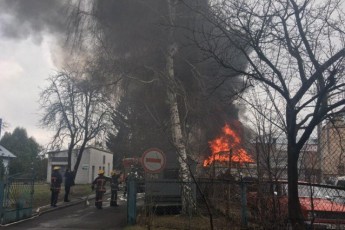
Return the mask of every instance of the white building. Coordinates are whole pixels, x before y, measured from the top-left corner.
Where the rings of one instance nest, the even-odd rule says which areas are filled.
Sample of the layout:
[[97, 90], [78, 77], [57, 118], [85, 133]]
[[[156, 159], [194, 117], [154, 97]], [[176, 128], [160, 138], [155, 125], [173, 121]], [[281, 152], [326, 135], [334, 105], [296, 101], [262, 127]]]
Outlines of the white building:
[[16, 156], [9, 151], [7, 149], [0, 145], [0, 158], [2, 159], [5, 170], [5, 174], [8, 174], [8, 166], [11, 159], [16, 158]]
[[[110, 176], [111, 171], [113, 168], [113, 154], [105, 150], [93, 147], [86, 147], [83, 153], [76, 176], [75, 181], [76, 184], [87, 184], [92, 182], [97, 175], [99, 169], [103, 169], [106, 176]], [[68, 161], [67, 149], [63, 151], [54, 151], [48, 152], [47, 178], [47, 182], [50, 183], [51, 175], [52, 170], [54, 166], [61, 166], [60, 172], [63, 177], [67, 167]], [[71, 161], [72, 167], [72, 171], [77, 159], [77, 153], [78, 149], [73, 151]]]

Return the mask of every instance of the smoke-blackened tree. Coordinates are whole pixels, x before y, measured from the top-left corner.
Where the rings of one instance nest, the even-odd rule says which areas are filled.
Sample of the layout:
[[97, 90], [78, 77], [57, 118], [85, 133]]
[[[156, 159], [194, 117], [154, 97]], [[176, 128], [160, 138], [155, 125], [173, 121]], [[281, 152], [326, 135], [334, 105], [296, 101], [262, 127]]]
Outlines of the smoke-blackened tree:
[[[126, 92], [119, 102], [116, 108], [112, 118], [115, 130], [109, 133], [107, 145], [114, 153], [114, 160], [121, 160], [116, 156], [123, 157], [139, 157], [147, 149], [153, 146], [158, 148], [167, 149], [172, 148], [172, 147], [168, 140], [164, 124], [159, 120], [155, 120], [164, 117], [161, 113], [167, 113], [165, 107], [164, 100], [160, 100], [164, 95], [151, 84], [138, 87], [137, 85], [144, 84], [139, 82], [131, 82], [130, 86], [124, 83], [122, 89]], [[128, 81], [128, 79], [124, 79], [123, 81]], [[157, 110], [154, 108], [160, 108]]]
[[[297, 1], [293, 0], [283, 1], [249, 1], [224, 0], [215, 2], [211, 11], [196, 10], [215, 27], [218, 33], [206, 33], [210, 30], [198, 31], [204, 35], [203, 39], [197, 40], [197, 44], [211, 57], [224, 67], [232, 70], [252, 80], [264, 84], [269, 91], [274, 91], [276, 96], [272, 110], [279, 119], [279, 123], [275, 123], [286, 135], [287, 140], [289, 217], [294, 228], [303, 228], [303, 218], [298, 197], [298, 161], [300, 152], [317, 125], [327, 118], [337, 113], [345, 105], [343, 76], [344, 72], [345, 40], [344, 14], [341, 1], [315, 1], [311, 0]], [[235, 45], [240, 53], [245, 56], [248, 62], [248, 67], [244, 70], [239, 70], [224, 51], [224, 46], [218, 43], [219, 38], [227, 39], [230, 44]], [[242, 40], [242, 43], [237, 43], [238, 39]]]

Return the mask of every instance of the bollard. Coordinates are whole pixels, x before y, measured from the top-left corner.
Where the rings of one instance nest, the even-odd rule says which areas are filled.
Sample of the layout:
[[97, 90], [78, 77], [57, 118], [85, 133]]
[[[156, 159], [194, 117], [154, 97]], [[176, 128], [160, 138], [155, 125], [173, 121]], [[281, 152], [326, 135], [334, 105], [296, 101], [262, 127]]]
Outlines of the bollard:
[[127, 182], [127, 224], [130, 225], [135, 225], [136, 223], [136, 204], [137, 184], [134, 178], [129, 178]]

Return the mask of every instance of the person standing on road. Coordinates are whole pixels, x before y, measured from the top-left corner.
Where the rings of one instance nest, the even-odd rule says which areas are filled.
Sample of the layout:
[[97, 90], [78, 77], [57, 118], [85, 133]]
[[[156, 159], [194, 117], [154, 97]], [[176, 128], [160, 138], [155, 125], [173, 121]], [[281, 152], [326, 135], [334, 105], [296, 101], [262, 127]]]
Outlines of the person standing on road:
[[68, 198], [70, 191], [71, 186], [74, 186], [74, 173], [72, 172], [68, 169], [67, 169], [64, 175], [65, 179], [64, 185], [65, 189], [64, 202], [70, 202], [69, 198]]
[[118, 171], [113, 170], [111, 173], [111, 195], [110, 206], [118, 206], [117, 201], [118, 192], [119, 186], [119, 181], [120, 173], [116, 172]]
[[106, 186], [106, 182], [111, 178], [104, 176], [104, 170], [100, 169], [97, 176], [92, 183], [92, 187], [91, 188], [93, 192], [96, 188], [95, 206], [99, 209], [102, 209], [103, 196], [106, 191], [105, 184]]
[[62, 177], [59, 171], [60, 169], [60, 167], [58, 166], [54, 166], [53, 171], [51, 177], [51, 184], [50, 188], [51, 192], [51, 206], [53, 207], [57, 207], [58, 196], [61, 188], [62, 181]]

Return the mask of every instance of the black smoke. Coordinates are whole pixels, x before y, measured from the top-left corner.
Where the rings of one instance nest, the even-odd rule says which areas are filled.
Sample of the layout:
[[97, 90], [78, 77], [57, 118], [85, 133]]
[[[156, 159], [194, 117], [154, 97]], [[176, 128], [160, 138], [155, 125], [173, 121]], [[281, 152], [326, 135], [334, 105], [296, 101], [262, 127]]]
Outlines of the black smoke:
[[[127, 108], [125, 114], [128, 119], [126, 129], [132, 129], [128, 132], [133, 134], [126, 145], [132, 147], [132, 154], [140, 153], [147, 148], [152, 146], [166, 148], [170, 148], [168, 139], [171, 134], [169, 123], [169, 107], [166, 103], [166, 92], [167, 88], [166, 79], [162, 76], [165, 72], [167, 47], [169, 43], [169, 14], [167, 1], [157, 0], [119, 0], [115, 1], [103, 0], [96, 3], [94, 11], [99, 24], [99, 30], [103, 37], [103, 44], [107, 44], [107, 52], [111, 53], [113, 57], [110, 61], [119, 66], [118, 74], [125, 73], [132, 77], [124, 80], [123, 89], [124, 93], [121, 103], [121, 108]], [[202, 153], [207, 150], [208, 142], [219, 134], [225, 123], [238, 120], [238, 109], [233, 103], [233, 95], [243, 87], [243, 81], [232, 72], [223, 68], [210, 58], [205, 57], [203, 53], [196, 45], [194, 39], [198, 39], [201, 31], [212, 31], [212, 26], [192, 9], [188, 6], [208, 8], [208, 0], [197, 1], [189, 0], [184, 1], [187, 5], [180, 1], [176, 6], [176, 19], [174, 27], [174, 40], [179, 48], [174, 60], [174, 71], [179, 87], [177, 91], [180, 115], [185, 134], [191, 144], [192, 152]], [[239, 55], [233, 59], [233, 63], [240, 69], [246, 66]], [[235, 49], [227, 44], [221, 44], [225, 47], [223, 51], [230, 57], [235, 53]]]
[[[39, 44], [46, 33], [58, 38], [58, 44], [64, 47], [66, 41], [74, 35], [73, 42], [78, 42], [86, 41], [85, 37], [95, 37], [99, 42], [95, 44], [92, 62], [112, 80], [122, 77], [121, 92], [121, 97], [118, 114], [122, 114], [119, 119], [126, 118], [125, 131], [115, 131], [119, 134], [128, 133], [128, 143], [124, 143], [125, 137], [121, 137], [121, 142], [129, 148], [133, 154], [140, 153], [148, 147], [156, 146], [167, 146], [169, 142], [169, 106], [166, 99], [166, 91], [168, 86], [163, 78], [166, 64], [166, 52], [169, 41], [169, 18], [167, 1], [161, 0], [105, 0], [95, 1], [91, 11], [83, 15], [77, 10], [80, 1], [58, 0], [0, 0], [0, 30], [1, 36], [11, 39], [25, 39], [30, 38]], [[193, 152], [201, 152], [207, 149], [207, 142], [219, 134], [222, 126], [227, 122], [238, 119], [238, 109], [233, 103], [233, 96], [243, 85], [242, 81], [236, 74], [224, 69], [209, 57], [205, 56], [195, 44], [195, 40], [201, 35], [200, 31], [209, 32], [215, 31], [211, 25], [188, 6], [208, 8], [208, 0], [186, 0], [187, 5], [178, 0], [174, 38], [179, 50], [175, 58], [175, 76], [180, 87], [177, 92], [181, 119], [185, 134], [194, 147]], [[232, 46], [223, 43], [224, 51], [230, 58], [232, 53], [236, 53]], [[234, 55], [233, 62], [242, 69], [244, 65], [239, 56]], [[81, 23], [87, 17], [96, 24]]]
[[0, 33], [2, 37], [13, 39], [23, 39], [32, 38], [37, 43], [41, 42], [44, 34], [51, 34], [55, 36], [63, 36], [66, 32], [66, 17], [69, 0], [51, 0], [47, 1], [37, 0], [2, 0], [0, 3], [0, 16], [1, 20], [0, 27]]

